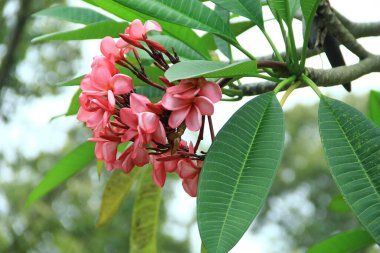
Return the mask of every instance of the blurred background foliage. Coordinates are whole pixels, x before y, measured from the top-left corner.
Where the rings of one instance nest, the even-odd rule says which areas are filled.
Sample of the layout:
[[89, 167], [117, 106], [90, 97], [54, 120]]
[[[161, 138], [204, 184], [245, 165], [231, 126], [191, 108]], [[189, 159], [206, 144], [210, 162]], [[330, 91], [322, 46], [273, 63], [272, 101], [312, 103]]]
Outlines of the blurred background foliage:
[[[0, 252], [15, 253], [27, 252], [31, 253], [80, 252], [128, 252], [133, 194], [129, 196], [110, 223], [100, 228], [95, 228], [100, 203], [101, 193], [108, 175], [103, 175], [99, 183], [95, 163], [88, 169], [80, 173], [43, 199], [26, 208], [25, 203], [27, 195], [55, 162], [85, 138], [84, 129], [73, 128], [68, 134], [66, 146], [59, 152], [41, 153], [36, 157], [31, 159], [14, 149], [17, 159], [8, 162], [0, 153], [0, 174], [4, 165], [12, 169], [12, 180], [6, 180], [0, 176]], [[278, 232], [271, 235], [276, 243], [273, 247], [273, 252], [303, 252], [310, 246], [334, 233], [357, 227], [359, 223], [350, 212], [334, 212], [328, 209], [331, 199], [339, 193], [328, 171], [322, 152], [317, 126], [317, 107], [299, 105], [286, 113], [286, 148], [280, 169], [266, 206], [256, 221], [252, 233], [257, 234], [269, 228]], [[62, 91], [53, 85], [72, 76], [80, 64], [81, 55], [79, 43], [58, 43], [30, 44], [31, 38], [66, 28], [63, 23], [51, 20], [30, 18], [31, 14], [54, 3], [64, 3], [64, 1], [40, 0], [1, 0], [0, 6], [0, 113], [2, 117], [0, 124], [6, 124], [18, 104], [32, 98], [48, 94], [58, 94]], [[161, 209], [158, 242], [158, 252], [172, 253], [179, 252], [183, 253], [190, 252], [190, 226], [185, 227], [186, 233], [185, 239], [179, 240], [164, 226], [169, 220], [166, 203], [173, 197], [173, 188], [169, 183], [165, 190]], [[347, 99], [348, 103], [366, 112], [366, 98], [358, 98], [351, 95]], [[374, 248], [365, 252], [377, 252]]]

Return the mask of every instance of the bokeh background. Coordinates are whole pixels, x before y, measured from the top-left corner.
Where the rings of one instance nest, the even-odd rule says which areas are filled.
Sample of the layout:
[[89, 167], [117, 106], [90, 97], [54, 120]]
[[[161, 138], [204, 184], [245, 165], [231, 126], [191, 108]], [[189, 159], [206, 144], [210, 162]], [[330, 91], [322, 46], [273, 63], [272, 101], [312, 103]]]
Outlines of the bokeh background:
[[[99, 54], [99, 41], [31, 43], [33, 37], [52, 32], [73, 29], [73, 25], [51, 19], [31, 16], [34, 12], [55, 4], [66, 4], [65, 0], [0, 0], [0, 252], [18, 253], [103, 252], [109, 253], [128, 252], [129, 244], [129, 232], [133, 192], [126, 200], [117, 214], [110, 223], [100, 228], [95, 227], [100, 204], [102, 190], [109, 175], [104, 172], [99, 180], [95, 163], [72, 178], [41, 200], [28, 207], [24, 206], [27, 196], [54, 164], [69, 151], [89, 137], [91, 133], [72, 117], [61, 117], [51, 120], [54, 116], [64, 114], [76, 88], [71, 87], [59, 88], [56, 83], [81, 75], [89, 71], [92, 57]], [[330, 202], [338, 193], [323, 157], [317, 126], [317, 97], [308, 88], [297, 90], [286, 102], [286, 149], [275, 183], [264, 209], [246, 234], [232, 252], [241, 253], [255, 252], [262, 253], [301, 253], [315, 243], [335, 233], [359, 226], [351, 212], [331, 211]], [[183, 192], [180, 182], [176, 177], [171, 177], [165, 186], [160, 217], [159, 242], [159, 253], [199, 252], [200, 244], [195, 215], [195, 200]], [[367, 108], [367, 97], [370, 89], [380, 90], [380, 74], [371, 74], [353, 82], [353, 93], [347, 94], [341, 86], [322, 90], [328, 94], [346, 101], [366, 114]], [[332, 5], [343, 14], [354, 21], [360, 22], [379, 21], [378, 12], [380, 5], [377, 0], [347, 1], [331, 0]], [[269, 54], [271, 50], [262, 36], [255, 28], [239, 36], [243, 45], [257, 56]], [[217, 130], [248, 98], [236, 103], [221, 102], [217, 105], [215, 120]], [[372, 52], [380, 55], [379, 38], [366, 38], [359, 41]], [[327, 58], [323, 55], [311, 58], [307, 65], [317, 68], [330, 68]], [[281, 50], [281, 39], [275, 22], [270, 21], [266, 26]], [[357, 63], [357, 58], [342, 47], [347, 64]], [[302, 24], [297, 21], [295, 28], [299, 39], [297, 43], [301, 45]], [[79, 0], [70, 0], [68, 4], [76, 6], [87, 6]], [[375, 246], [364, 252], [370, 253], [380, 252], [379, 248]], [[239, 52], [233, 51], [236, 60], [243, 57]], [[269, 11], [264, 8], [264, 14], [270, 19]], [[187, 133], [186, 138], [195, 138], [191, 133]], [[206, 140], [205, 149], [210, 140]]]

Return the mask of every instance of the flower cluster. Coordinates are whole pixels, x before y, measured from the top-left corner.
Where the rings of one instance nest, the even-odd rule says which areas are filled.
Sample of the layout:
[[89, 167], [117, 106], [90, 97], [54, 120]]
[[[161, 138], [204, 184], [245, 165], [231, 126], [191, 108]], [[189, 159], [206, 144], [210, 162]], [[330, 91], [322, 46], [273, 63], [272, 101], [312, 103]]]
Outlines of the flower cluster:
[[[104, 161], [107, 170], [121, 169], [127, 174], [136, 166], [140, 167], [152, 162], [153, 169], [152, 176], [154, 181], [160, 188], [164, 185], [167, 173], [176, 172], [182, 180], [184, 189], [190, 196], [196, 196], [199, 175], [206, 153], [197, 154], [197, 149], [203, 136], [203, 129], [206, 115], [209, 121], [214, 111], [214, 104], [220, 100], [222, 96], [220, 86], [203, 78], [197, 78], [181, 80], [179, 84], [171, 83], [164, 77], [160, 77], [162, 84], [152, 81], [146, 73], [140, 59], [138, 50], [143, 50], [153, 59], [154, 65], [164, 72], [173, 64], [178, 63], [179, 59], [173, 48], [173, 55], [162, 45], [148, 38], [148, 31], [162, 32], [161, 26], [154, 21], [149, 20], [144, 24], [139, 20], [135, 20], [126, 29], [124, 34], [120, 34], [120, 38], [116, 41], [110, 37], [103, 38], [100, 46], [101, 56], [94, 57], [90, 72], [81, 82], [80, 108], [77, 116], [78, 120], [85, 122], [87, 127], [92, 130], [93, 136], [90, 140], [96, 142], [95, 152], [97, 159]], [[144, 83], [165, 91], [162, 101], [153, 104], [147, 97], [136, 93], [131, 77], [120, 73], [116, 65], [126, 68]], [[191, 142], [187, 143], [181, 137], [186, 129], [193, 131], [201, 130], [195, 147]], [[131, 51], [139, 66], [134, 65], [127, 56]], [[120, 148], [127, 147], [119, 154]]]

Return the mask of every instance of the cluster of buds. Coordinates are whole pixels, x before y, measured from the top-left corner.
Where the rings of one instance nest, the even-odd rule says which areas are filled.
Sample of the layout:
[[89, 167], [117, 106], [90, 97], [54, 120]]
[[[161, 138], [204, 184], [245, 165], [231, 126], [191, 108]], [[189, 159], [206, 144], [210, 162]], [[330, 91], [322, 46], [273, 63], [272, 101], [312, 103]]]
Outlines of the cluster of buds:
[[[206, 115], [212, 130], [211, 116], [214, 111], [214, 104], [221, 99], [222, 94], [219, 86], [202, 78], [197, 78], [181, 80], [178, 84], [169, 82], [166, 78], [160, 77], [162, 84], [156, 83], [148, 77], [140, 60], [137, 49], [146, 51], [154, 61], [154, 65], [164, 72], [173, 64], [179, 63], [179, 58], [174, 49], [172, 54], [162, 45], [149, 39], [147, 35], [148, 31], [153, 30], [161, 32], [161, 27], [157, 22], [149, 20], [144, 24], [139, 20], [135, 20], [126, 29], [124, 34], [120, 34], [120, 38], [116, 41], [109, 36], [102, 39], [100, 48], [102, 55], [95, 57], [91, 66], [92, 70], [81, 82], [80, 108], [77, 116], [78, 120], [85, 122], [87, 127], [92, 130], [93, 136], [90, 140], [96, 142], [95, 152], [97, 159], [103, 160], [108, 171], [119, 169], [128, 174], [135, 166], [141, 167], [151, 162], [153, 168], [152, 175], [154, 181], [160, 188], [164, 185], [167, 173], [176, 172], [182, 180], [184, 190], [191, 196], [196, 196], [199, 175], [206, 153], [196, 152], [203, 137], [203, 132]], [[147, 97], [136, 93], [131, 77], [120, 73], [115, 65], [129, 69], [133, 74], [146, 84], [165, 91], [162, 101], [153, 104]], [[193, 131], [200, 131], [196, 144], [188, 143], [181, 138], [186, 129]], [[137, 67], [125, 55], [131, 51], [138, 63]], [[122, 143], [127, 143], [126, 148], [119, 154], [118, 152]]]

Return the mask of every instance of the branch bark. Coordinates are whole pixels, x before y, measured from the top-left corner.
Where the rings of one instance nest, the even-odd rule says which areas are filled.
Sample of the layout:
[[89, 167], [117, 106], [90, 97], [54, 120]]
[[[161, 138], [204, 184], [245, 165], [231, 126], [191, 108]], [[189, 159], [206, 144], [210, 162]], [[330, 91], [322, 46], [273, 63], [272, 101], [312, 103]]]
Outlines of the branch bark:
[[[373, 72], [380, 72], [380, 56], [371, 56], [356, 64], [347, 66], [343, 66], [334, 68], [328, 70], [308, 68], [307, 67], [306, 71], [308, 75], [318, 86], [327, 87], [338, 85], [349, 82], [353, 81], [360, 77]], [[269, 82], [262, 82], [258, 83], [244, 84], [237, 88], [242, 91], [242, 96], [249, 96], [258, 95], [267, 92], [272, 91], [275, 87], [277, 83]], [[306, 84], [302, 83], [299, 88], [307, 86]], [[284, 90], [288, 88], [288, 86], [283, 88]]]

